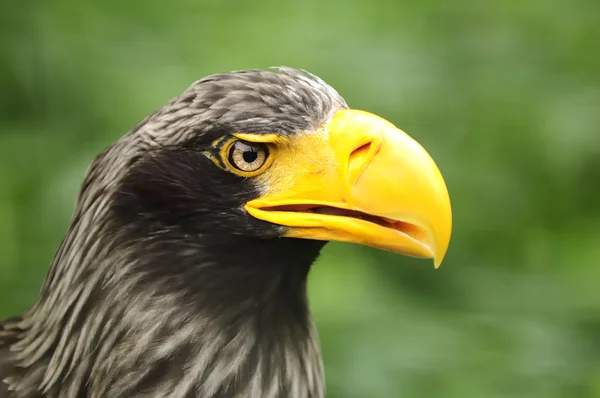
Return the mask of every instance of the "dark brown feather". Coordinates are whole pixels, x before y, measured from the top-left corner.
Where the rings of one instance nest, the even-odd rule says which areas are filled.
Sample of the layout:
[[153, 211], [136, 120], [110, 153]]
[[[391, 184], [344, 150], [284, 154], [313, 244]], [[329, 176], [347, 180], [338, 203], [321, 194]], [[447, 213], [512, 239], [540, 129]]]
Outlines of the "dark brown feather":
[[306, 299], [306, 276], [323, 243], [315, 241], [280, 239], [284, 228], [254, 219], [243, 210], [243, 204], [260, 194], [260, 189], [251, 181], [220, 169], [203, 154], [216, 138], [238, 132], [293, 134], [315, 130], [337, 110], [346, 106], [342, 98], [321, 80], [300, 71], [285, 68], [278, 71], [246, 71], [211, 76], [199, 81], [139, 124], [96, 158], [87, 172], [69, 230], [55, 256], [38, 300], [29, 311], [0, 325], [0, 381], [0, 398], [143, 398], [163, 396], [217, 398], [320, 398], [324, 394], [319, 346]]

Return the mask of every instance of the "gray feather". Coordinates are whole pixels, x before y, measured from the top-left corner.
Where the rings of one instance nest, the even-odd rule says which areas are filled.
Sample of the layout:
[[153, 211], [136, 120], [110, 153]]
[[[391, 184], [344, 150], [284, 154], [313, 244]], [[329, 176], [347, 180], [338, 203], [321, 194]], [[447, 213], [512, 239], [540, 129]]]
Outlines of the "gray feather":
[[[196, 82], [182, 94], [148, 117], [97, 157], [87, 171], [70, 227], [52, 262], [38, 301], [23, 316], [0, 323], [0, 398], [159, 397], [319, 398], [324, 396], [322, 368], [316, 331], [309, 319], [307, 330], [298, 335], [299, 325], [280, 326], [274, 339], [267, 345], [254, 322], [232, 326], [232, 315], [207, 310], [164, 281], [147, 279], [143, 269], [145, 259], [139, 254], [159, 249], [169, 237], [156, 234], [123, 246], [123, 236], [111, 228], [110, 215], [112, 201], [132, 166], [158, 149], [179, 146], [199, 135], [222, 131], [295, 133], [315, 130], [346, 104], [336, 91], [315, 76], [289, 67], [270, 71], [243, 71], [210, 76]], [[214, 267], [209, 258], [202, 261], [204, 248], [200, 245], [187, 247], [201, 267]]]

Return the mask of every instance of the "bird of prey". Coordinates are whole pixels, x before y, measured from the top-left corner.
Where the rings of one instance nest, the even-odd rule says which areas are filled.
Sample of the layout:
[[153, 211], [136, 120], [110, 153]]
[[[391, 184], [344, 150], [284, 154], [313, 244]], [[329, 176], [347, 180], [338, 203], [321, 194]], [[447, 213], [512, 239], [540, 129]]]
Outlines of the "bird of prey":
[[307, 273], [326, 241], [352, 242], [416, 257], [432, 258], [437, 268], [445, 255], [451, 235], [451, 209], [447, 189], [440, 172], [428, 153], [414, 140], [386, 120], [365, 111], [352, 110], [333, 88], [309, 72], [286, 68], [251, 70], [211, 75], [196, 82], [99, 154], [87, 170], [69, 228], [55, 255], [37, 301], [29, 310], [0, 324], [0, 398], [132, 398], [161, 397], [184, 398], [320, 398], [325, 396], [324, 378], [317, 333], [310, 314], [306, 291]]

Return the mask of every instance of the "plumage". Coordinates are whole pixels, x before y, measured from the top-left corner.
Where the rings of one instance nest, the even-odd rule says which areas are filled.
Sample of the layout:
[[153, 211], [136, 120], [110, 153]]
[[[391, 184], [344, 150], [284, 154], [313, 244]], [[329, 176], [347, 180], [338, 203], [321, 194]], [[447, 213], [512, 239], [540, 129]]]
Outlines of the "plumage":
[[0, 398], [161, 397], [185, 398], [190, 397], [323, 398], [324, 382], [317, 334], [309, 313], [305, 278], [325, 241], [280, 238], [288, 228], [252, 217], [243, 207], [248, 201], [261, 196], [268, 189], [262, 184], [218, 167], [215, 142], [234, 133], [275, 134], [284, 137], [315, 131], [347, 106], [337, 92], [315, 76], [289, 68], [268, 71], [252, 70], [210, 76], [198, 81], [101, 153], [88, 168], [70, 226], [53, 260], [37, 302], [27, 312], [0, 325]]

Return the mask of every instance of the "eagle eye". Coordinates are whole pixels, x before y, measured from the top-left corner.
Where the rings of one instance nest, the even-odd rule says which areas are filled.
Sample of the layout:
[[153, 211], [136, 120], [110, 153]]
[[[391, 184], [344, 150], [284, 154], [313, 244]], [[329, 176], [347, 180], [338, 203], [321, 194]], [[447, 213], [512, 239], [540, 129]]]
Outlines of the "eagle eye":
[[264, 166], [269, 156], [268, 146], [263, 143], [256, 143], [236, 140], [229, 146], [228, 163], [234, 168], [242, 172], [251, 173], [258, 171]]

